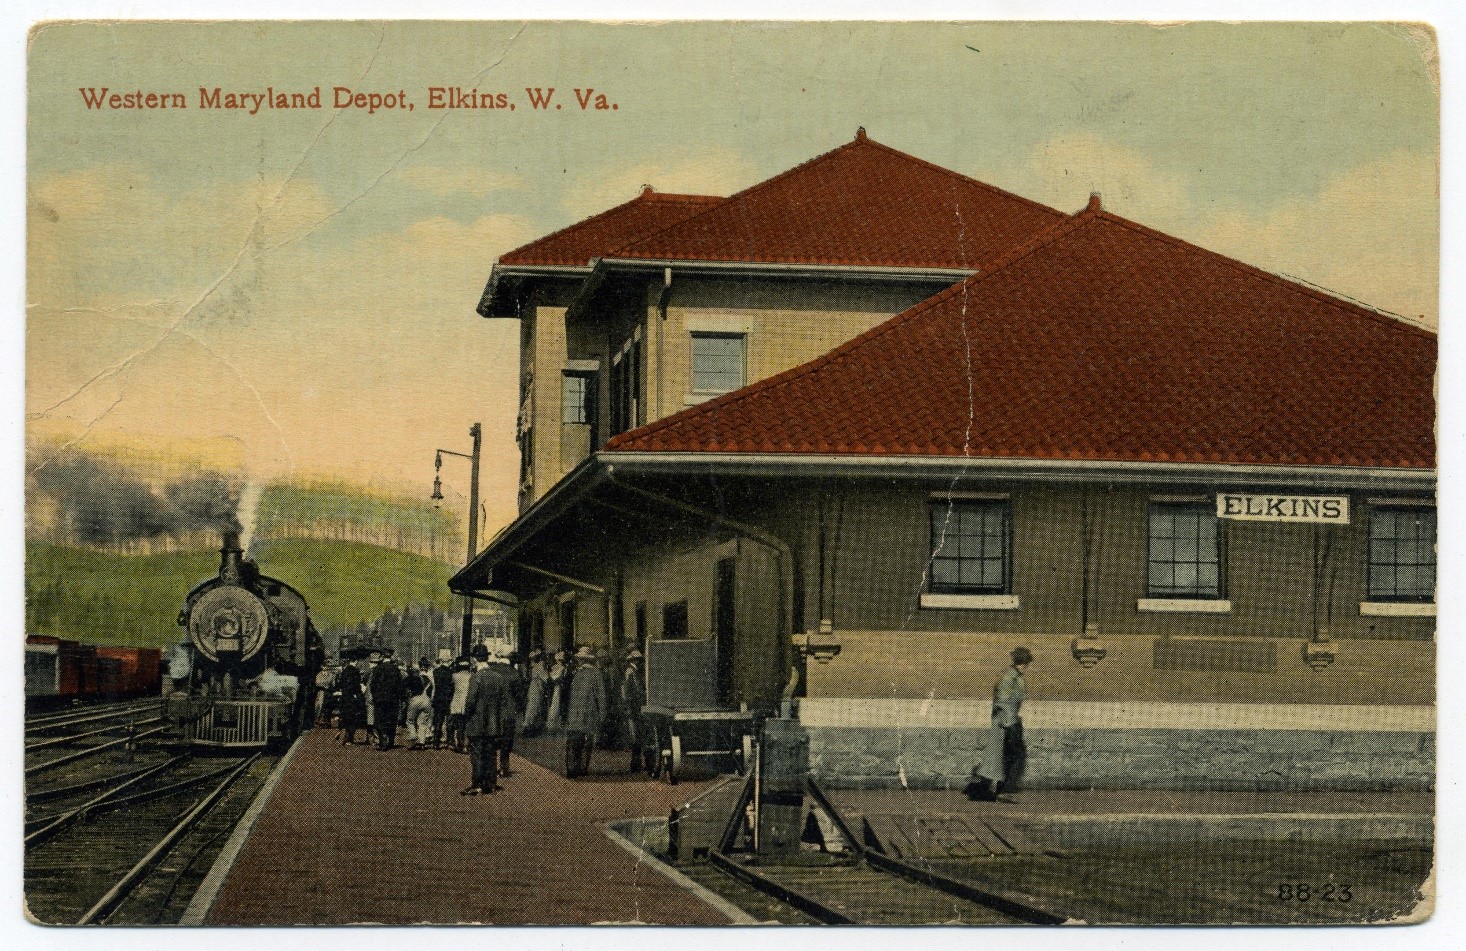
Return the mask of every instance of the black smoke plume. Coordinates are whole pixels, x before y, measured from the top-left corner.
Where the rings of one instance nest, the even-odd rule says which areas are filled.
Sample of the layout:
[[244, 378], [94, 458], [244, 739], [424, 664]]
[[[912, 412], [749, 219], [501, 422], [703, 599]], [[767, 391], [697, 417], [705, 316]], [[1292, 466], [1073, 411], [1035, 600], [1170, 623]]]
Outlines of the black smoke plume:
[[236, 516], [240, 489], [217, 475], [202, 475], [165, 483], [160, 491], [120, 467], [85, 454], [71, 454], [53, 459], [34, 471], [35, 487], [58, 502], [62, 531], [84, 544], [112, 545], [208, 529], [220, 531], [239, 528]]

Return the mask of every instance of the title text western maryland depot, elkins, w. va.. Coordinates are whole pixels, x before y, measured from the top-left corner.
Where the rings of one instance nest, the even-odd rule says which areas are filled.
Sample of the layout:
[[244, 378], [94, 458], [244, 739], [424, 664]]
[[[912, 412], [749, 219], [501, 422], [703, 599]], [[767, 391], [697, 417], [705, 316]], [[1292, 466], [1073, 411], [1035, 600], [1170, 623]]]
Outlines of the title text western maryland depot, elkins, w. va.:
[[[332, 108], [365, 110], [369, 114], [394, 111], [414, 111], [418, 102], [403, 89], [392, 91], [362, 91], [344, 86], [331, 86], [328, 98], [319, 85], [308, 91], [278, 91], [272, 85], [259, 92], [224, 91], [221, 87], [198, 87], [197, 110], [239, 111], [253, 116], [264, 111]], [[560, 110], [568, 101], [573, 111], [617, 111], [620, 105], [592, 87], [571, 89], [572, 96], [556, 99], [556, 87], [525, 87], [523, 98], [503, 91], [490, 91], [454, 86], [429, 86], [424, 101], [426, 109], [515, 110], [521, 102], [533, 110]], [[119, 91], [106, 86], [78, 88], [86, 110], [177, 110], [190, 108], [188, 93], [177, 91]]]

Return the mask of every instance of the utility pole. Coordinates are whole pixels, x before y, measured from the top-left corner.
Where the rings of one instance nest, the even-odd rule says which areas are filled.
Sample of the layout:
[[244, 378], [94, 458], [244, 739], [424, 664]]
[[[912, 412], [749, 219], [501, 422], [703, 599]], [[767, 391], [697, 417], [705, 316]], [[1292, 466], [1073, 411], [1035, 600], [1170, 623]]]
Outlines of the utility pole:
[[[443, 454], [469, 459], [471, 464], [471, 477], [467, 535], [467, 558], [465, 564], [470, 563], [477, 553], [477, 534], [479, 510], [479, 483], [481, 444], [481, 423], [475, 422], [470, 428], [472, 443], [471, 453], [467, 454], [438, 448], [435, 463], [435, 470], [441, 470]], [[460, 654], [467, 655], [471, 647], [473, 624], [473, 599], [471, 595], [465, 595]], [[432, 498], [437, 504], [443, 500], [440, 475], [435, 475]]]

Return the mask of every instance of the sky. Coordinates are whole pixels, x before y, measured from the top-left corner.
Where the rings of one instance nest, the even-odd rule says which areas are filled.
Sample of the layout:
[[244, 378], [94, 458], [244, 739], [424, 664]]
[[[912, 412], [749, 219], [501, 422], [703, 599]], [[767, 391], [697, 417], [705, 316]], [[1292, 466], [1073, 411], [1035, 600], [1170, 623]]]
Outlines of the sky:
[[[1437, 327], [1440, 99], [1431, 31], [1391, 24], [827, 23], [600, 24], [400, 21], [316, 23], [53, 23], [32, 33], [27, 66], [26, 429], [37, 465], [58, 447], [162, 446], [243, 468], [252, 477], [326, 477], [427, 494], [434, 448], [467, 451], [469, 425], [484, 422], [484, 494], [490, 531], [514, 516], [518, 324], [474, 313], [494, 259], [514, 247], [633, 197], [641, 187], [727, 195], [849, 141], [862, 125], [875, 140], [1072, 213], [1097, 190], [1108, 209], [1179, 237]], [[201, 110], [198, 88], [254, 93], [321, 89], [324, 109]], [[185, 110], [89, 109], [80, 90], [183, 92]], [[431, 86], [504, 92], [516, 110], [429, 110]], [[333, 88], [404, 94], [414, 109], [332, 109]], [[524, 87], [557, 88], [558, 111], [530, 109]], [[466, 494], [468, 465], [446, 461], [445, 492]], [[616, 109], [580, 109], [571, 89], [592, 88]]]

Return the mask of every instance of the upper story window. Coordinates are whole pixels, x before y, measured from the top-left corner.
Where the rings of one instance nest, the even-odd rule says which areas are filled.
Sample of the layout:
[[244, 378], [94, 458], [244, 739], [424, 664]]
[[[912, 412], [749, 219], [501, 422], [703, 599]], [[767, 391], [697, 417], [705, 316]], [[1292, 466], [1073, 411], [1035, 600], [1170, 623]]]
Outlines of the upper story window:
[[1009, 594], [1011, 586], [1011, 507], [1008, 499], [953, 499], [932, 499], [929, 507], [931, 554], [929, 587], [932, 594]]
[[562, 387], [562, 422], [568, 424], [580, 424], [593, 425], [596, 417], [595, 399], [596, 395], [596, 374], [587, 372], [574, 372], [568, 371], [563, 374]]
[[1148, 573], [1147, 588], [1149, 597], [1168, 599], [1219, 599], [1223, 597], [1222, 549], [1215, 508], [1208, 502], [1152, 502], [1148, 514]]
[[1428, 506], [1377, 507], [1372, 511], [1368, 549], [1368, 592], [1370, 601], [1433, 602], [1435, 594], [1436, 564], [1436, 509]]
[[639, 426], [642, 421], [641, 397], [642, 387], [641, 373], [642, 357], [641, 329], [637, 328], [632, 335], [612, 358], [610, 376], [610, 416], [611, 436]]
[[731, 391], [745, 386], [745, 335], [738, 333], [692, 332], [692, 377], [693, 391], [700, 393], [718, 393]]

